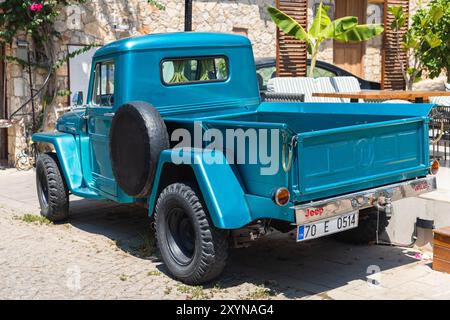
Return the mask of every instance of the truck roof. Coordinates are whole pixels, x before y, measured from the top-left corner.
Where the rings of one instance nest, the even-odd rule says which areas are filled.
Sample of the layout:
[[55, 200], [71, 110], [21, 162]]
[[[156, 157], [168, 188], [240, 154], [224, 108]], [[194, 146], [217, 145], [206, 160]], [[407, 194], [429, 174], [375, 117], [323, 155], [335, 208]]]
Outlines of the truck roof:
[[185, 48], [200, 47], [204, 48], [213, 47], [234, 47], [251, 46], [251, 43], [247, 37], [235, 34], [218, 33], [198, 32], [178, 32], [174, 33], [158, 33], [135, 37], [131, 37], [112, 42], [104, 46], [97, 50], [94, 57], [98, 57], [115, 53], [143, 50], [155, 50], [181, 48]]

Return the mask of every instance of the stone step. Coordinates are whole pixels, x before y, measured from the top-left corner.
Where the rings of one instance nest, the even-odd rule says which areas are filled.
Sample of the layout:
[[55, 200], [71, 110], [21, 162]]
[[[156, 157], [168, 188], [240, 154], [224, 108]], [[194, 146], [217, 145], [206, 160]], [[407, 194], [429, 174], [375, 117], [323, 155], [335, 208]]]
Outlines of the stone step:
[[0, 119], [0, 129], [5, 128], [11, 127], [13, 124], [14, 123], [10, 120], [4, 119]]

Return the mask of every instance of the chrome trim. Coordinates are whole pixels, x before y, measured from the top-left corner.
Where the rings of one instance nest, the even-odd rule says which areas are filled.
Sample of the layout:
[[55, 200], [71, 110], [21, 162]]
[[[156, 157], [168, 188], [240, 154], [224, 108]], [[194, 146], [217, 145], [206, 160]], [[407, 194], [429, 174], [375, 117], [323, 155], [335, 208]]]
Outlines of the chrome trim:
[[382, 210], [390, 211], [391, 202], [409, 197], [415, 197], [421, 194], [433, 191], [437, 188], [435, 176], [428, 176], [423, 178], [419, 178], [400, 183], [385, 186], [344, 195], [319, 201], [302, 204], [291, 207], [295, 212], [297, 225], [303, 224], [350, 212], [356, 210], [364, 209], [370, 207], [377, 206]]

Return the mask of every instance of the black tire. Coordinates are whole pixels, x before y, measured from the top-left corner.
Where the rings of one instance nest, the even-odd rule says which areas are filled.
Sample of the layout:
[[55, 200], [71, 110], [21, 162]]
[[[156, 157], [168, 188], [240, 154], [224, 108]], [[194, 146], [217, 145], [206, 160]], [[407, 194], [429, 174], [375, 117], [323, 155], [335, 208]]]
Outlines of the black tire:
[[110, 138], [109, 142], [111, 163], [114, 176], [120, 188], [129, 195], [137, 198], [146, 197], [150, 194], [159, 157], [162, 150], [169, 148], [169, 138], [166, 126], [159, 113], [155, 108], [146, 102], [137, 101], [128, 103], [118, 108], [113, 118], [110, 130]]
[[39, 154], [36, 165], [36, 181], [38, 198], [41, 210], [41, 215], [53, 222], [59, 222], [67, 219], [69, 214], [69, 194], [67, 186], [58, 164], [58, 160], [56, 155], [52, 153], [46, 154]]
[[378, 209], [374, 207], [360, 210], [359, 216], [358, 227], [350, 230], [339, 233], [335, 235], [336, 239], [342, 242], [354, 244], [368, 244], [376, 241], [377, 235], [377, 229], [380, 236], [386, 229], [389, 223], [389, 220], [384, 212], [380, 211], [378, 215]]
[[193, 188], [183, 183], [174, 183], [165, 188], [159, 196], [155, 210], [155, 221], [157, 242], [163, 261], [172, 275], [177, 279], [187, 284], [196, 285], [210, 281], [220, 275], [225, 266], [228, 253], [228, 231], [215, 228], [205, 208]]

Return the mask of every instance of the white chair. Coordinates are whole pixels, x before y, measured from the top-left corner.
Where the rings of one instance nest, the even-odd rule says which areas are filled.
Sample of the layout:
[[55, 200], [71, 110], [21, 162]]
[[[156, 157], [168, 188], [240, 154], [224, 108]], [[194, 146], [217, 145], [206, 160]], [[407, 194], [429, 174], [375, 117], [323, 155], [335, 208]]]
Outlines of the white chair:
[[299, 94], [304, 94], [304, 102], [343, 102], [337, 98], [330, 98], [314, 97], [311, 95], [315, 92], [336, 92], [329, 78], [319, 78], [315, 79], [307, 77], [277, 77], [269, 80], [267, 86], [268, 92], [284, 93]]
[[304, 94], [305, 102], [311, 102], [313, 99], [312, 94], [315, 88], [314, 85], [314, 79], [305, 77], [276, 77], [268, 80], [267, 88], [268, 92], [285, 93], [289, 93]]
[[[430, 97], [429, 101], [431, 102], [429, 103], [435, 104], [441, 106], [446, 106], [446, 107], [450, 106], [450, 97], [448, 96], [437, 96], [433, 97]], [[446, 91], [450, 91], [450, 83], [445, 83], [445, 89]]]
[[339, 92], [357, 92], [361, 90], [359, 82], [357, 78], [350, 76], [343, 76], [339, 77], [334, 77], [330, 78], [336, 91]]
[[[314, 83], [315, 91], [313, 92], [322, 93], [332, 93], [337, 92], [335, 85], [334, 86], [332, 79], [334, 78], [326, 77], [320, 77], [315, 79], [314, 78]], [[315, 102], [327, 102], [338, 103], [342, 103], [344, 99], [336, 98], [312, 97], [317, 101]]]
[[412, 102], [406, 100], [394, 99], [392, 100], [387, 100], [380, 103], [389, 104], [412, 104]]
[[444, 96], [438, 96], [434, 97], [430, 97], [429, 101], [431, 102], [429, 103], [435, 104], [441, 106], [450, 106], [450, 97]]
[[[343, 76], [339, 77], [335, 77], [331, 78], [331, 80], [336, 89], [337, 92], [357, 92], [361, 91], [361, 88], [358, 79], [354, 77], [350, 76]], [[342, 99], [343, 102], [350, 102], [350, 99]], [[360, 99], [359, 102], [361, 101]]]

